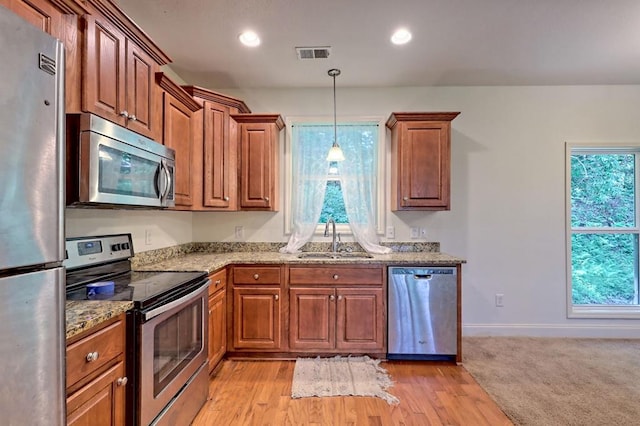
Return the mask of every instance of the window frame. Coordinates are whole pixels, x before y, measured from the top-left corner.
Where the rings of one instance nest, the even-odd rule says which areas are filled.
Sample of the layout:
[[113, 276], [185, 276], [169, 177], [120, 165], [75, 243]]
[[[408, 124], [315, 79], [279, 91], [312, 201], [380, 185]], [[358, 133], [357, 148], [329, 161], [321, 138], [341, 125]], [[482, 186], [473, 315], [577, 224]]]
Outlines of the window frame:
[[[351, 123], [377, 123], [378, 129], [378, 148], [376, 201], [375, 212], [375, 229], [377, 235], [384, 235], [385, 223], [385, 210], [386, 202], [385, 198], [386, 164], [385, 148], [386, 136], [385, 118], [380, 116], [343, 116], [336, 119], [337, 125]], [[334, 120], [333, 116], [290, 116], [285, 119], [286, 134], [284, 146], [285, 170], [284, 231], [285, 235], [291, 235], [292, 227], [291, 201], [292, 197], [292, 174], [293, 160], [292, 156], [293, 128], [296, 124], [333, 124]], [[343, 235], [353, 235], [349, 224], [336, 224], [336, 233]], [[324, 235], [325, 224], [317, 224], [314, 235]], [[338, 174], [337, 179], [341, 179]]]
[[[640, 319], [640, 304], [634, 305], [574, 305], [572, 287], [572, 237], [573, 233], [594, 234], [635, 234], [640, 240], [640, 142], [625, 143], [565, 142], [565, 227], [566, 235], [565, 240], [566, 244], [566, 290], [567, 318], [599, 319]], [[616, 228], [612, 227], [586, 228], [573, 229], [571, 219], [571, 158], [573, 153], [578, 154], [616, 154], [631, 153], [635, 154], [635, 227]], [[638, 273], [639, 259], [636, 257], [636, 276]], [[640, 252], [636, 255], [640, 256]]]

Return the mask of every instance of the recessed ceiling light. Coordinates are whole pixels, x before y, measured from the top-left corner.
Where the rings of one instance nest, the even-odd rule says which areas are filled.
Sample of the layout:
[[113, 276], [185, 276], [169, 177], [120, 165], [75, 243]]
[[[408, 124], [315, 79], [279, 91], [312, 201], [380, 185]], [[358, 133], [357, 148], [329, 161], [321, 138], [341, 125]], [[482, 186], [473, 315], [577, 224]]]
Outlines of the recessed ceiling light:
[[391, 37], [391, 42], [397, 45], [405, 44], [409, 42], [411, 40], [412, 36], [412, 35], [408, 30], [404, 28], [399, 28], [401, 29], [396, 30]]
[[259, 45], [260, 45], [260, 39], [256, 33], [252, 31], [246, 31], [242, 33], [238, 36], [238, 37], [242, 44], [243, 44], [250, 47], [255, 47]]

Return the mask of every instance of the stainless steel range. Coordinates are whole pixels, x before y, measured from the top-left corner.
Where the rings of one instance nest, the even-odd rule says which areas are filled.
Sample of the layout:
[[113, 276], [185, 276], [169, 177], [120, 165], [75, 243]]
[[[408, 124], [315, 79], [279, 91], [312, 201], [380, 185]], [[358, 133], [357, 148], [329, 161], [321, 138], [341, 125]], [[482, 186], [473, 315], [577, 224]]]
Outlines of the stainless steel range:
[[130, 259], [133, 255], [133, 247], [130, 233], [95, 237], [68, 238], [66, 242], [67, 258], [63, 264], [67, 267], [67, 300], [131, 300], [135, 308], [127, 314], [127, 375], [130, 383], [127, 399], [127, 423], [131, 425], [166, 425], [189, 424], [205, 402], [208, 392], [207, 350], [208, 346], [208, 281], [206, 272], [137, 272], [131, 270]]

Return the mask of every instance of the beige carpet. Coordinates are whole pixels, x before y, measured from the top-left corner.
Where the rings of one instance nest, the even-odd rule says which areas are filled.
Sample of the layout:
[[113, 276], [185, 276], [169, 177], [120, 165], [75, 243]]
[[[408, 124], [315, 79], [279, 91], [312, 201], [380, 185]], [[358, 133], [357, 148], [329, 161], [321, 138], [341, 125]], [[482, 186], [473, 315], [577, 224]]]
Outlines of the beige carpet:
[[385, 390], [393, 385], [385, 369], [379, 365], [380, 360], [375, 360], [366, 356], [360, 357], [343, 357], [338, 356], [331, 358], [298, 358], [295, 365], [292, 386], [292, 398], [338, 396], [369, 396], [382, 398], [390, 404], [397, 404], [399, 400]]
[[565, 426], [577, 425], [613, 426], [640, 425], [640, 340], [606, 339], [566, 339], [487, 337], [464, 337], [463, 342], [463, 365], [489, 394], [516, 425]]

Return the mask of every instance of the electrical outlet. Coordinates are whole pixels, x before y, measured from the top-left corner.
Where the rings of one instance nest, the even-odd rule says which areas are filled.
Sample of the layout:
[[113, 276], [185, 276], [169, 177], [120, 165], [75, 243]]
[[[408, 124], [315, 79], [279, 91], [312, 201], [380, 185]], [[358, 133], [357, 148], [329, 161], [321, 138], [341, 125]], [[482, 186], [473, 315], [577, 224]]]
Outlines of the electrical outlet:
[[411, 230], [411, 237], [412, 239], [416, 239], [419, 238], [420, 234], [420, 229], [417, 227], [412, 227]]
[[386, 238], [389, 239], [394, 239], [395, 237], [395, 230], [393, 226], [387, 226], [386, 231]]
[[145, 240], [145, 245], [151, 245], [152, 243], [152, 233], [150, 229], [146, 229], [145, 231], [144, 242]]
[[244, 236], [244, 233], [243, 226], [236, 226], [235, 229], [235, 239], [238, 240], [242, 240]]
[[497, 293], [495, 296], [495, 306], [498, 307], [504, 307], [504, 294], [500, 293]]
[[420, 228], [420, 238], [426, 239], [427, 237], [427, 229], [425, 228]]

